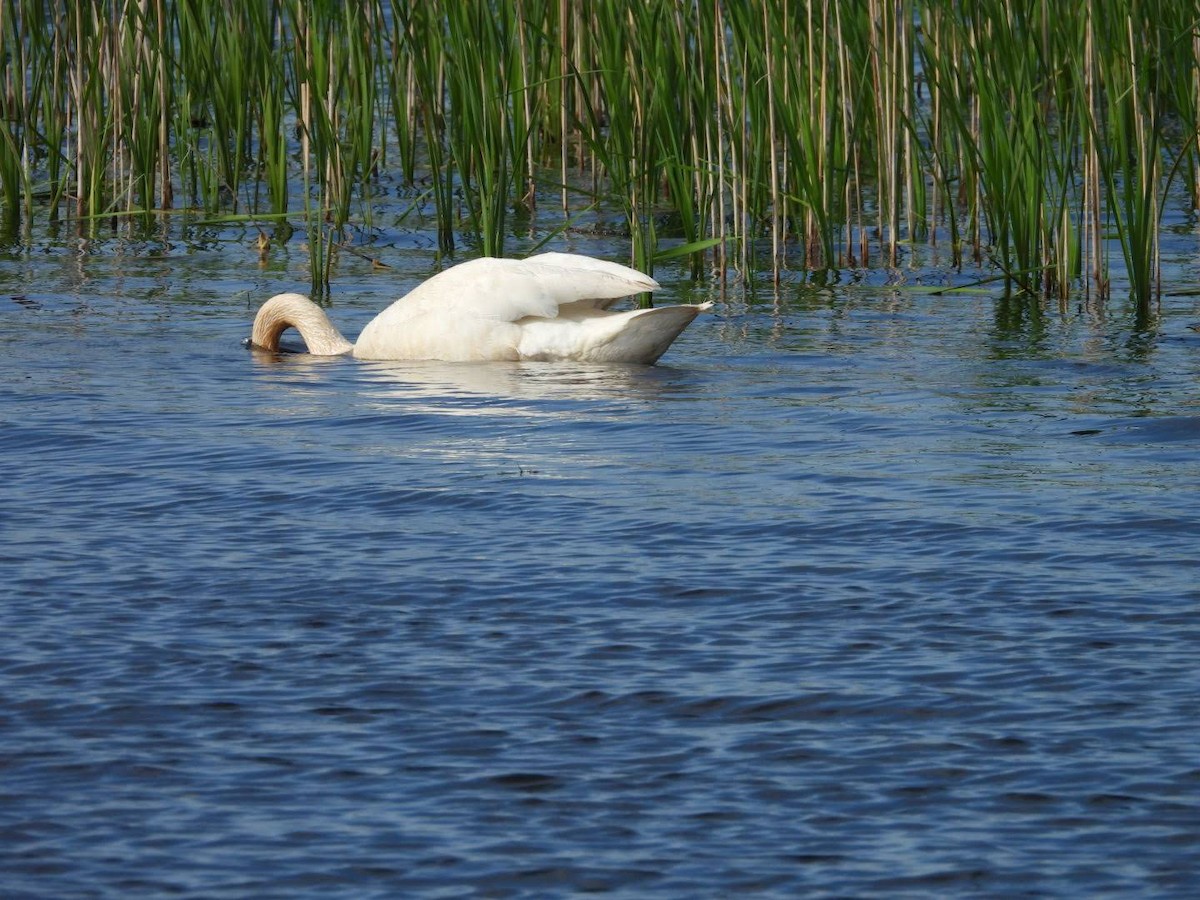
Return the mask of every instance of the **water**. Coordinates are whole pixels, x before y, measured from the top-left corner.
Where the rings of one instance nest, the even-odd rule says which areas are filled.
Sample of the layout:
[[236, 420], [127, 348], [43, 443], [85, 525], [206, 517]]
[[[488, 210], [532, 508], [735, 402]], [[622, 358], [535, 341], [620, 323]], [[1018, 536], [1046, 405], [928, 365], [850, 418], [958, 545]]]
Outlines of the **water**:
[[[596, 891], [624, 897], [773, 896], [1194, 896], [1200, 881], [1200, 593], [1196, 561], [1200, 506], [1200, 338], [1195, 298], [1169, 297], [1157, 324], [1140, 330], [1122, 308], [1058, 310], [987, 294], [936, 296], [916, 285], [787, 286], [778, 302], [726, 303], [696, 322], [657, 367], [357, 362], [255, 354], [241, 347], [254, 306], [284, 280], [279, 270], [247, 275], [237, 249], [106, 247], [95, 253], [9, 254], [0, 281], [0, 538], [0, 894], [6, 897], [544, 897]], [[429, 261], [421, 254], [386, 278], [349, 271], [333, 316], [351, 336]], [[700, 299], [678, 273], [665, 273], [667, 301]]]

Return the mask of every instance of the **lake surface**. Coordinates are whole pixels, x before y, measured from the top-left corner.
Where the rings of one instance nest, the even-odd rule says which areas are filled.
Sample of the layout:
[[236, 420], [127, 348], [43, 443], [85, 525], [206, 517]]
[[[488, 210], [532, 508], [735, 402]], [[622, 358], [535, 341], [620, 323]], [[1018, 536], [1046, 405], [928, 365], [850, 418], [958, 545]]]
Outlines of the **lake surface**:
[[[548, 897], [595, 891], [621, 897], [966, 896], [1193, 897], [1200, 888], [1200, 373], [1200, 298], [1168, 295], [1156, 320], [1139, 325], [1122, 301], [1064, 308], [982, 291], [936, 296], [945, 273], [917, 270], [726, 297], [667, 268], [661, 302], [718, 299], [655, 367], [367, 362], [255, 353], [242, 347], [256, 305], [276, 290], [304, 289], [299, 255], [257, 269], [250, 241], [153, 245], [113, 242], [7, 250], [0, 269], [0, 890], [3, 897]], [[432, 272], [432, 252], [407, 249], [384, 276], [346, 262], [330, 314], [350, 337], [393, 297]], [[1200, 268], [1192, 236], [1176, 253], [1175, 288], [1192, 288]], [[581, 242], [568, 248], [621, 259], [618, 245]]]

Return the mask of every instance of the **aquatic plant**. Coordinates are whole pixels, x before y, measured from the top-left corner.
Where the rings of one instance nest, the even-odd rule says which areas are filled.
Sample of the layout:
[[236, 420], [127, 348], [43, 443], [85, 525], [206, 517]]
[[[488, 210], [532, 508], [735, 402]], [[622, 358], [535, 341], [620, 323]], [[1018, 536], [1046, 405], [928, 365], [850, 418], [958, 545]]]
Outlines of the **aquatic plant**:
[[910, 246], [946, 244], [953, 266], [970, 257], [999, 271], [1012, 289], [1065, 299], [1074, 290], [1108, 291], [1111, 246], [1118, 247], [1135, 298], [1148, 304], [1158, 290], [1157, 237], [1166, 191], [1174, 177], [1200, 196], [1200, 45], [1194, 37], [1200, 4], [1155, 0], [1103, 0], [1067, 11], [1037, 0], [844, 4], [833, 0], [762, 0], [739, 4], [643, 0], [580, 5], [545, 0], [499, 0], [486, 4], [313, 0], [9, 0], [0, 12], [0, 224], [10, 236], [39, 216], [53, 222], [66, 210], [86, 235], [104, 218], [153, 219], [190, 214], [277, 223], [281, 241], [295, 225], [307, 234], [313, 289], [327, 290], [348, 225], [369, 226], [374, 181], [384, 174], [400, 181], [416, 212], [432, 220], [442, 254], [464, 239], [485, 255], [502, 254], [517, 226], [544, 240], [584, 216], [617, 217], [629, 234], [631, 261], [646, 271], [667, 254], [688, 255], [695, 276], [709, 268], [720, 277], [905, 264]]

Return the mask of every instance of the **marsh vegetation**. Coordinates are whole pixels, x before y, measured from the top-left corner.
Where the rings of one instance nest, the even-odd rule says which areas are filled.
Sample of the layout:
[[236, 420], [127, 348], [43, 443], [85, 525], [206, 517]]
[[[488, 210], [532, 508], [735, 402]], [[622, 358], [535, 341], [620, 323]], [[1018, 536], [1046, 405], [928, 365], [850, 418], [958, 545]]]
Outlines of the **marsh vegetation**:
[[255, 223], [263, 246], [306, 232], [313, 290], [327, 290], [340, 248], [355, 244], [368, 254], [377, 198], [385, 189], [402, 202], [401, 216], [426, 223], [443, 254], [466, 244], [474, 254], [501, 255], [511, 234], [524, 230], [544, 242], [584, 220], [609, 222], [628, 236], [631, 263], [647, 270], [667, 255], [689, 256], [693, 274], [751, 278], [900, 265], [915, 246], [935, 247], [948, 268], [981, 262], [1013, 289], [1053, 298], [1108, 295], [1111, 266], [1123, 266], [1138, 305], [1150, 305], [1159, 289], [1158, 233], [1168, 185], [1185, 190], [1195, 209], [1200, 188], [1198, 3], [1161, 0], [1102, 0], [1066, 10], [1043, 0], [902, 3], [771, 0], [752, 2], [501, 0], [485, 3], [306, 0], [7, 0], [0, 15], [0, 179], [4, 241], [28, 241], [35, 222], [85, 234], [185, 217]]

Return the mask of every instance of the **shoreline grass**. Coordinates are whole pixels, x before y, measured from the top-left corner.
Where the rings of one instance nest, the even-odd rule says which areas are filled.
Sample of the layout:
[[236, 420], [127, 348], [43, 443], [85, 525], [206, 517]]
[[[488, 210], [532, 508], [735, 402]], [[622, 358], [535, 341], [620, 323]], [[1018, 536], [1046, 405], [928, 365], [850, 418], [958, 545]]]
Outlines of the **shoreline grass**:
[[1011, 289], [1064, 300], [1074, 291], [1106, 296], [1115, 247], [1139, 305], [1151, 305], [1160, 290], [1157, 235], [1166, 191], [1176, 175], [1200, 207], [1200, 2], [1104, 0], [1068, 11], [1036, 0], [849, 4], [832, 0], [760, 0], [747, 4], [643, 0], [577, 6], [557, 0], [507, 0], [471, 5], [372, 0], [356, 5], [325, 0], [8, 0], [0, 14], [0, 236], [17, 241], [39, 217], [54, 223], [66, 213], [83, 234], [94, 234], [106, 216], [152, 220], [170, 210], [261, 217], [284, 237], [293, 226], [307, 231], [313, 292], [323, 294], [347, 223], [369, 221], [372, 182], [386, 172], [425, 198], [443, 254], [464, 241], [486, 255], [500, 255], [513, 228], [561, 229], [592, 205], [618, 213], [628, 230], [631, 262], [647, 271], [668, 247], [690, 256], [693, 273], [752, 278], [761, 273], [902, 265], [910, 244], [948, 242], [952, 264], [981, 259], [1003, 273]]

